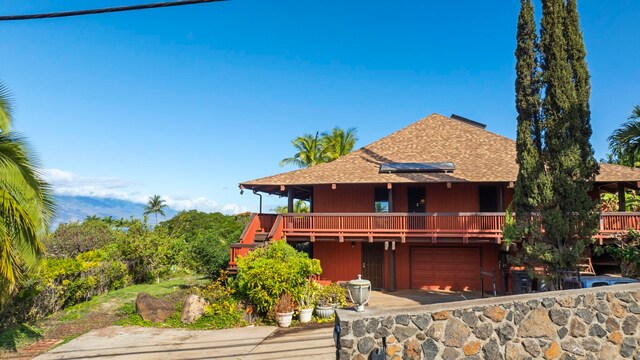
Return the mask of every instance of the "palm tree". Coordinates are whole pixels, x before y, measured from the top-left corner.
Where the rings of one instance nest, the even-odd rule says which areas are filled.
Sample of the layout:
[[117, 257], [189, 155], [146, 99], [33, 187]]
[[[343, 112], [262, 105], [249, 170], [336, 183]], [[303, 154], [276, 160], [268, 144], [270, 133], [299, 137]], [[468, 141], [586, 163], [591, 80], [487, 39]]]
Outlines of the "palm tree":
[[11, 95], [6, 87], [0, 82], [0, 304], [2, 304], [15, 289], [17, 282], [21, 280], [25, 274], [37, 267], [44, 251], [44, 247], [41, 240], [47, 232], [53, 216], [55, 208], [50, 187], [47, 183], [43, 181], [37, 168], [37, 162], [30, 153], [24, 140], [19, 136], [11, 132], [12, 118]]
[[608, 139], [610, 148], [614, 156], [621, 160], [623, 165], [634, 166], [640, 157], [640, 105], [636, 105], [633, 109], [631, 114], [628, 119], [629, 121], [625, 123], [618, 129], [614, 131]]
[[144, 209], [144, 215], [146, 216], [151, 214], [155, 214], [156, 224], [158, 224], [158, 213], [164, 217], [166, 216], [163, 209], [169, 207], [165, 204], [165, 200], [161, 199], [160, 195], [154, 195], [149, 198], [147, 204]]
[[355, 128], [351, 128], [345, 131], [344, 129], [335, 126], [331, 131], [322, 133], [321, 144], [328, 161], [332, 161], [350, 153], [353, 149], [357, 140]]
[[[309, 213], [309, 204], [307, 201], [301, 200], [296, 200], [294, 203], [293, 213]], [[272, 209], [272, 211], [276, 212], [278, 214], [283, 214], [288, 213], [288, 209], [287, 205], [282, 205], [284, 206], [279, 206]]]
[[297, 151], [297, 153], [292, 157], [286, 158], [280, 161], [280, 166], [291, 165], [295, 165], [299, 167], [304, 168], [327, 162], [318, 132], [315, 135], [307, 134], [298, 137], [292, 141], [292, 144]]

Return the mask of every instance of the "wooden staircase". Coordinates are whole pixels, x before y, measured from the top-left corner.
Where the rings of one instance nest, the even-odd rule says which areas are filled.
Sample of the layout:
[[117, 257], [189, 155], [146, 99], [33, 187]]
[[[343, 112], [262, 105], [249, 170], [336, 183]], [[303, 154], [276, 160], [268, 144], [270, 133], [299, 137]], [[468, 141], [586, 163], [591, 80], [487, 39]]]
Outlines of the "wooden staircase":
[[227, 269], [228, 273], [232, 275], [237, 274], [237, 257], [245, 255], [256, 247], [260, 247], [266, 245], [272, 239], [281, 239], [281, 232], [273, 230], [281, 229], [280, 224], [281, 215], [272, 214], [252, 214], [248, 223], [240, 237], [239, 242], [230, 244], [230, 261]]

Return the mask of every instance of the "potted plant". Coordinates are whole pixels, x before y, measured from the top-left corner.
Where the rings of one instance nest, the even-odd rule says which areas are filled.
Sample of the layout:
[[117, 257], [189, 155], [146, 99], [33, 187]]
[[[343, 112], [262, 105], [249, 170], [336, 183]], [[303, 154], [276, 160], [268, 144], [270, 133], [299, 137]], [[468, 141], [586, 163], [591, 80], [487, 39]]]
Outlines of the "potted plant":
[[333, 296], [331, 296], [331, 292], [328, 286], [321, 286], [316, 299], [316, 316], [323, 318], [330, 318], [333, 314], [335, 310]]
[[312, 316], [314, 308], [315, 297], [316, 293], [316, 285], [307, 280], [304, 286], [302, 287], [298, 296], [298, 301], [300, 308], [299, 319], [301, 323], [307, 323], [311, 321]]
[[292, 321], [294, 307], [294, 303], [292, 297], [287, 293], [283, 293], [278, 299], [274, 308], [276, 315], [276, 319], [279, 327], [289, 327]]

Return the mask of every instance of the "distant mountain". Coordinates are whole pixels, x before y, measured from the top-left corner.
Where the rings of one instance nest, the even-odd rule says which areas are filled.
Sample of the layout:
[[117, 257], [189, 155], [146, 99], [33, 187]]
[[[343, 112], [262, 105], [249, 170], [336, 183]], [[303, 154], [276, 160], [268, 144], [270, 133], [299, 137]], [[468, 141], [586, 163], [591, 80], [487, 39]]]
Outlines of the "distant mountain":
[[[142, 219], [144, 210], [144, 204], [137, 203], [123, 200], [82, 196], [73, 196], [55, 195], [55, 200], [57, 207], [56, 217], [53, 224], [52, 229], [54, 229], [61, 223], [83, 220], [88, 216], [94, 216], [102, 217], [111, 216], [116, 219], [133, 217]], [[167, 219], [172, 217], [179, 212], [168, 208], [164, 210]], [[154, 223], [155, 219], [153, 217], [149, 219], [150, 223]], [[165, 219], [159, 216], [159, 221]]]

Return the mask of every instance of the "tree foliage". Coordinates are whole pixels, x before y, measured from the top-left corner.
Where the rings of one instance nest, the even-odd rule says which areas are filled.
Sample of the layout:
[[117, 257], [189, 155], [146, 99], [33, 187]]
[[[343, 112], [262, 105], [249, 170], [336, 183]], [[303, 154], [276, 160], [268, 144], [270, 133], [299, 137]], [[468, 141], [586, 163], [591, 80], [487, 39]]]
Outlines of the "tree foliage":
[[293, 157], [286, 158], [280, 161], [280, 166], [292, 165], [304, 168], [333, 161], [351, 152], [353, 149], [357, 140], [355, 127], [345, 130], [336, 126], [331, 131], [322, 133], [316, 132], [315, 135], [307, 134], [295, 138], [292, 143], [296, 151]]
[[640, 161], [640, 105], [636, 105], [633, 109], [631, 114], [628, 119], [629, 121], [623, 124], [620, 128], [616, 129], [608, 139], [610, 149], [613, 155], [617, 160], [616, 162], [622, 165], [636, 167]]
[[161, 199], [160, 195], [154, 195], [149, 197], [148, 201], [144, 209], [144, 215], [147, 216], [152, 214], [155, 215], [156, 224], [158, 224], [158, 213], [164, 217], [166, 216], [164, 210], [168, 207], [165, 200]]
[[11, 131], [12, 117], [12, 109], [10, 93], [4, 85], [0, 83], [0, 304], [8, 298], [9, 294], [15, 290], [16, 284], [27, 273], [37, 267], [44, 250], [42, 239], [48, 229], [54, 213], [54, 206], [50, 187], [41, 177], [37, 170], [38, 164], [22, 138]]
[[89, 218], [82, 222], [73, 222], [60, 224], [53, 233], [49, 236], [45, 242], [47, 254], [57, 257], [73, 257], [79, 254], [87, 251], [99, 249], [114, 241], [115, 235], [111, 225], [106, 221]]
[[[518, 259], [532, 265], [542, 265], [553, 275], [556, 270], [575, 270], [586, 246], [597, 228], [598, 214], [597, 204], [589, 195], [599, 169], [589, 140], [591, 135], [589, 102], [590, 90], [589, 75], [585, 59], [586, 53], [581, 33], [575, 0], [543, 0], [540, 39], [536, 52], [532, 3], [527, 0], [522, 0], [518, 31], [516, 98], [516, 107], [518, 111], [518, 161], [520, 169], [514, 202], [523, 248]], [[540, 232], [540, 227], [536, 219], [541, 223], [544, 233]], [[541, 60], [536, 64], [537, 55]]]

